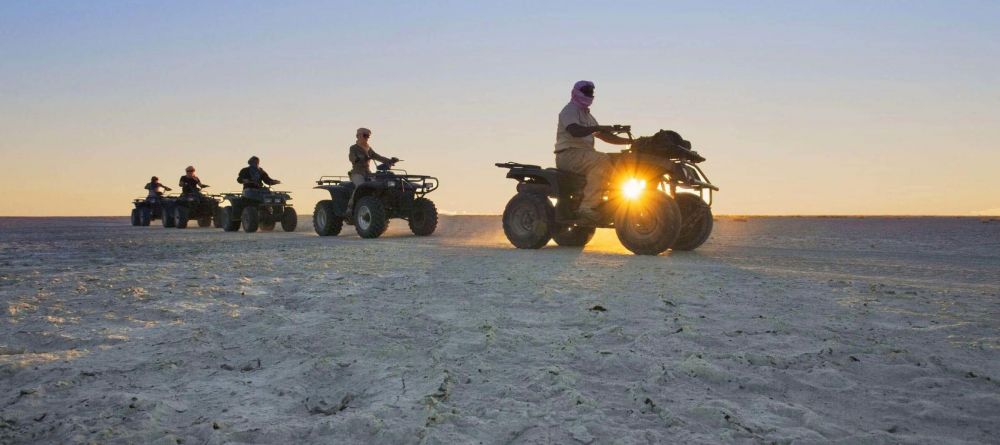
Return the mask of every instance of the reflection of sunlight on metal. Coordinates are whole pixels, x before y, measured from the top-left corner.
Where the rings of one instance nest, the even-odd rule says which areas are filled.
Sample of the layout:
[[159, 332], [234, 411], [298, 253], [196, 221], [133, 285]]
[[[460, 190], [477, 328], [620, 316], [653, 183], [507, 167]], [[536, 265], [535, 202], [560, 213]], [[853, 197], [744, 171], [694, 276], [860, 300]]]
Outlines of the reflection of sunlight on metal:
[[24, 353], [12, 355], [0, 355], [0, 367], [7, 366], [17, 367], [21, 368], [59, 361], [64, 361], [75, 360], [89, 353], [85, 350], [70, 349], [70, 350], [40, 353]]
[[631, 200], [635, 200], [641, 197], [642, 193], [646, 187], [646, 181], [634, 178], [630, 178], [623, 183], [622, 188], [622, 193], [625, 198]]

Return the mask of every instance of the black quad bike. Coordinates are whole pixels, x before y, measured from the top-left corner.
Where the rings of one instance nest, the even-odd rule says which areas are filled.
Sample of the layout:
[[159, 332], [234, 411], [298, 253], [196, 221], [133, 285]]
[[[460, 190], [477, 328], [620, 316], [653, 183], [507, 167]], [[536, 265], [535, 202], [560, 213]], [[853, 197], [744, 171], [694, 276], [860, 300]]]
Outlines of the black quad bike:
[[347, 176], [322, 176], [314, 188], [328, 190], [332, 199], [319, 201], [316, 205], [313, 216], [314, 230], [321, 236], [334, 236], [340, 233], [344, 224], [354, 225], [357, 232], [362, 238], [376, 238], [382, 235], [388, 227], [390, 218], [400, 218], [408, 221], [411, 231], [417, 236], [429, 236], [435, 231], [439, 219], [435, 204], [424, 196], [438, 188], [438, 179], [430, 176], [408, 174], [405, 170], [393, 169], [394, 163], [385, 163], [378, 166], [375, 173], [359, 186], [355, 186]]
[[133, 208], [131, 212], [131, 225], [136, 226], [149, 226], [152, 221], [161, 220], [164, 227], [169, 228], [174, 227], [174, 219], [170, 217], [165, 217], [171, 214], [176, 196], [162, 196], [155, 198], [137, 198], [133, 200]]
[[508, 203], [503, 214], [503, 229], [509, 241], [518, 248], [539, 249], [553, 239], [560, 246], [582, 247], [590, 241], [597, 228], [614, 228], [621, 243], [634, 254], [657, 255], [669, 249], [680, 251], [694, 250], [707, 240], [713, 228], [711, 205], [714, 191], [720, 190], [709, 181], [697, 164], [705, 160], [678, 133], [662, 130], [654, 135], [633, 140], [630, 126], [616, 125], [611, 127], [616, 134], [627, 134], [631, 147], [618, 153], [608, 153], [613, 167], [603, 190], [603, 203], [597, 207], [597, 221], [580, 218], [577, 214], [586, 180], [584, 176], [557, 169], [509, 162], [494, 164], [509, 171], [505, 177], [517, 180], [517, 193]]
[[272, 231], [279, 222], [283, 230], [287, 232], [293, 232], [297, 225], [297, 215], [295, 210], [288, 201], [292, 199], [289, 192], [272, 190], [266, 187], [252, 189], [247, 189], [242, 193], [227, 193], [223, 195], [223, 199], [229, 202], [228, 206], [220, 207], [216, 217], [221, 222], [220, 226], [224, 231], [231, 232], [237, 231], [242, 227], [245, 232], [250, 233], [259, 230]]
[[203, 228], [212, 226], [214, 218], [216, 228], [221, 227], [221, 222], [217, 217], [219, 210], [220, 195], [212, 195], [197, 193], [183, 194], [174, 199], [173, 204], [169, 210], [168, 218], [174, 218], [174, 227], [182, 229], [187, 227], [189, 220], [196, 220], [199, 227]]

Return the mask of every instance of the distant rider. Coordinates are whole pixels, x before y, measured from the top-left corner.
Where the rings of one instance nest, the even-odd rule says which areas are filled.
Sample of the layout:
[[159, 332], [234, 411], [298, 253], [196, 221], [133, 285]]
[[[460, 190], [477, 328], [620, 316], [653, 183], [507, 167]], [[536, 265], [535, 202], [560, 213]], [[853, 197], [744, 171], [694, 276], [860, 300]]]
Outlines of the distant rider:
[[248, 161], [249, 166], [241, 169], [238, 175], [237, 182], [243, 185], [243, 191], [245, 195], [257, 193], [265, 185], [276, 185], [282, 182], [272, 179], [259, 165], [260, 159], [256, 156], [252, 156]]
[[352, 168], [349, 173], [351, 181], [356, 185], [360, 185], [364, 183], [367, 177], [371, 175], [370, 162], [373, 159], [380, 162], [392, 164], [399, 161], [397, 157], [387, 158], [376, 153], [369, 144], [369, 140], [371, 136], [371, 130], [364, 128], [359, 128], [356, 133], [356, 143], [349, 148], [349, 160], [352, 164]]
[[202, 188], [210, 187], [206, 184], [203, 184], [200, 179], [195, 174], [195, 168], [192, 166], [188, 166], [185, 170], [186, 174], [180, 178], [179, 185], [182, 189], [182, 194], [200, 194]]
[[163, 191], [171, 191], [172, 189], [160, 183], [158, 177], [152, 175], [150, 182], [143, 187], [148, 191], [147, 200], [157, 200], [163, 195]]
[[616, 136], [611, 131], [613, 127], [600, 125], [590, 112], [590, 107], [593, 102], [595, 86], [593, 82], [584, 80], [576, 82], [571, 93], [571, 100], [559, 114], [555, 148], [557, 168], [586, 176], [586, 183], [578, 213], [581, 218], [595, 221], [600, 217], [596, 209], [602, 202], [602, 191], [612, 167], [608, 154], [595, 150], [595, 137], [610, 144], [625, 145], [631, 143], [628, 139]]

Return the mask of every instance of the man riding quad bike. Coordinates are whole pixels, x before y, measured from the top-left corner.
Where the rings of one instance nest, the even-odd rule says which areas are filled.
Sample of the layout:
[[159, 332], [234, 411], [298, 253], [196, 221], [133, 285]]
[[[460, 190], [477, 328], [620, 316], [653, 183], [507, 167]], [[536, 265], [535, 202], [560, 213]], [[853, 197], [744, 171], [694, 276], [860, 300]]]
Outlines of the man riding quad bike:
[[[518, 194], [507, 204], [502, 225], [508, 238], [517, 248], [541, 248], [553, 237], [559, 245], [580, 247], [589, 242], [597, 227], [614, 227], [624, 246], [636, 254], [658, 254], [672, 247], [677, 250], [691, 250], [702, 244], [711, 232], [712, 219], [709, 204], [703, 200], [704, 190], [709, 190], [709, 203], [714, 187], [695, 164], [704, 160], [676, 133], [662, 131], [655, 136], [633, 141], [629, 126], [601, 126], [590, 112], [595, 90], [594, 82], [578, 81], [573, 88], [570, 101], [559, 114], [555, 148], [557, 169], [508, 162], [495, 165], [509, 169], [507, 177], [518, 180]], [[617, 145], [636, 144], [620, 153], [600, 153], [594, 147], [595, 138]], [[698, 193], [677, 193], [678, 186]], [[554, 207], [548, 198], [555, 198], [558, 202]]]
[[295, 209], [287, 202], [291, 200], [290, 192], [276, 191], [271, 190], [269, 186], [280, 184], [280, 181], [272, 179], [259, 165], [259, 157], [253, 156], [248, 161], [249, 166], [241, 170], [238, 175], [237, 182], [243, 184], [243, 193], [224, 193], [224, 198], [230, 205], [222, 208], [218, 214], [223, 229], [230, 232], [239, 230], [241, 226], [245, 232], [251, 233], [258, 230], [271, 231], [279, 221], [283, 230], [287, 232], [293, 232], [297, 225], [297, 215]]
[[[207, 227], [211, 226], [218, 213], [219, 205], [219, 196], [203, 194], [201, 190], [210, 186], [203, 184], [195, 174], [194, 166], [187, 166], [185, 175], [180, 177], [179, 184], [183, 192], [174, 200], [168, 216], [174, 219], [174, 227], [183, 229], [187, 227], [188, 221], [192, 219], [196, 220], [199, 227]], [[221, 227], [221, 221], [216, 221], [216, 228]]]
[[[641, 255], [656, 255], [667, 250], [693, 250], [705, 242], [712, 231], [713, 218], [710, 206], [713, 194], [718, 188], [711, 183], [696, 164], [705, 160], [675, 133], [661, 130], [654, 136], [635, 140], [631, 148], [607, 155], [612, 168], [596, 189], [601, 201], [590, 215], [582, 215], [579, 211], [588, 182], [587, 177], [563, 170], [509, 162], [495, 165], [508, 170], [507, 177], [518, 181], [517, 194], [508, 202], [503, 215], [503, 229], [509, 241], [518, 248], [538, 249], [553, 239], [561, 246], [582, 247], [589, 242], [597, 228], [615, 228], [618, 238], [628, 250]], [[629, 126], [611, 126], [608, 131], [627, 134], [632, 139]], [[557, 200], [554, 207], [549, 198]]]
[[150, 182], [143, 187], [148, 191], [146, 198], [138, 198], [133, 200], [133, 204], [134, 208], [131, 212], [131, 224], [134, 226], [149, 226], [151, 221], [162, 219], [164, 227], [173, 227], [174, 222], [174, 218], [166, 218], [165, 214], [172, 211], [174, 196], [164, 196], [164, 191], [168, 191], [173, 190], [168, 187], [160, 183], [158, 177], [152, 176]]
[[344, 223], [352, 224], [361, 238], [377, 238], [386, 231], [390, 218], [400, 218], [408, 221], [411, 231], [417, 236], [427, 236], [432, 234], [437, 227], [438, 215], [435, 204], [424, 196], [438, 188], [438, 178], [421, 175], [410, 175], [404, 170], [392, 169], [397, 159], [391, 159], [387, 162], [379, 165], [375, 174], [367, 174], [358, 186], [347, 176], [322, 176], [314, 188], [327, 190], [331, 196], [331, 200], [323, 200], [317, 203], [313, 215], [313, 225], [316, 233], [322, 236], [334, 236], [340, 233]]

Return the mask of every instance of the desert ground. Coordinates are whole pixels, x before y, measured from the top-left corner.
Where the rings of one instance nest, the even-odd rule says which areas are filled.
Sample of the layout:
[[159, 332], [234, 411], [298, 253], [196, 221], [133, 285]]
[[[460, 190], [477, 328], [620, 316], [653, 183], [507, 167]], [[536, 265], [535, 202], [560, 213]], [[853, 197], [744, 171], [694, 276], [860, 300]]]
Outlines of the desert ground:
[[434, 237], [417, 238], [397, 219], [383, 239], [362, 240], [347, 226], [342, 236], [321, 238], [312, 233], [308, 215], [300, 215], [299, 231], [246, 234], [194, 228], [131, 227], [125, 218], [1, 218], [0, 228], [0, 443], [275, 444], [332, 443], [529, 443], [997, 443], [1000, 432], [1000, 221], [974, 218], [718, 218], [712, 238], [696, 252], [637, 258], [621, 248], [612, 231], [602, 230], [585, 250], [550, 246], [536, 251], [516, 250], [505, 241], [498, 216], [444, 216]]

